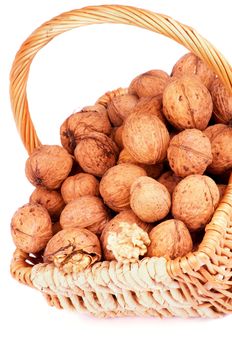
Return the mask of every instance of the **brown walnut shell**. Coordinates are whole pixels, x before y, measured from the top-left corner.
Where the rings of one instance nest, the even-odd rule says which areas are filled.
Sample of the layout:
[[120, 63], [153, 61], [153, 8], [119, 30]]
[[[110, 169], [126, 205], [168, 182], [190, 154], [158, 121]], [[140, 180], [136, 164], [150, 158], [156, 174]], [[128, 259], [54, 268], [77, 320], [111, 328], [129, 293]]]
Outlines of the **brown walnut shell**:
[[232, 127], [222, 124], [217, 124], [207, 128], [204, 132], [209, 139], [211, 143], [212, 152], [213, 158], [212, 162], [207, 169], [210, 173], [215, 174], [223, 174], [232, 169]]
[[130, 114], [135, 107], [138, 101], [138, 97], [134, 95], [127, 94], [123, 95], [115, 96], [108, 104], [107, 109], [109, 118], [112, 124], [117, 127], [123, 124], [124, 121]]
[[157, 117], [165, 124], [167, 123], [167, 121], [163, 113], [162, 108], [162, 95], [157, 95], [159, 96], [151, 97], [152, 96], [145, 97], [141, 97], [139, 100], [139, 101], [133, 111], [135, 113], [147, 114], [156, 116]]
[[150, 231], [149, 236], [151, 243], [148, 247], [146, 256], [151, 257], [164, 257], [168, 258], [173, 259], [184, 256], [190, 252], [191, 252], [193, 248], [193, 244], [191, 236], [186, 226], [182, 221], [178, 220], [171, 219], [163, 222], [156, 226]]
[[109, 169], [102, 178], [100, 182], [100, 193], [105, 203], [112, 209], [117, 212], [130, 208], [130, 188], [132, 184], [138, 177], [146, 175], [146, 171], [142, 168], [136, 165], [124, 163], [125, 164], [119, 164]]
[[66, 179], [63, 183], [61, 187], [61, 193], [64, 200], [66, 204], [82, 196], [89, 195], [98, 196], [99, 194], [99, 181], [92, 175], [84, 173], [78, 173], [77, 175], [71, 176], [67, 178]]
[[60, 218], [60, 223], [63, 229], [74, 228], [78, 227], [87, 229], [96, 234], [101, 234], [102, 231], [107, 222], [111, 219], [110, 218], [107, 208], [104, 205], [101, 199], [97, 197], [88, 195], [89, 196], [83, 196], [73, 201], [68, 203], [62, 212]]
[[17, 210], [13, 216], [11, 222], [11, 231], [12, 237], [16, 247], [27, 253], [36, 253], [42, 250], [46, 245], [52, 236], [52, 225], [50, 217], [48, 211], [42, 206], [38, 204], [26, 204]]
[[159, 118], [148, 114], [133, 113], [126, 119], [123, 131], [123, 143], [125, 148], [137, 162], [147, 164], [154, 164], [162, 162], [165, 159], [170, 139], [168, 131], [165, 125], [161, 122]]
[[75, 113], [68, 117], [60, 127], [60, 132], [61, 142], [64, 148], [66, 148], [69, 153], [73, 154], [77, 144], [80, 137], [89, 133], [95, 131], [109, 135], [111, 131], [111, 126], [109, 121], [107, 112], [105, 107], [97, 103], [96, 105], [83, 108], [80, 112]]
[[176, 186], [182, 179], [182, 178], [178, 176], [174, 173], [172, 171], [168, 171], [164, 173], [156, 180], [159, 182], [164, 185], [167, 189], [169, 192], [171, 196]]
[[111, 137], [111, 138], [115, 143], [118, 146], [119, 150], [123, 149], [124, 146], [123, 145], [122, 135], [123, 129], [123, 125], [119, 126], [121, 127], [116, 127], [112, 128]]
[[81, 137], [74, 151], [74, 155], [77, 161], [80, 165], [83, 170], [88, 173], [97, 176], [103, 176], [106, 171], [110, 168], [116, 164], [118, 153], [118, 149], [116, 145], [109, 137], [101, 133], [93, 132]]
[[198, 77], [205, 86], [209, 89], [215, 77], [214, 73], [199, 57], [192, 53], [187, 53], [178, 60], [174, 66], [172, 71], [171, 76], [175, 77], [179, 77], [187, 74], [188, 75], [193, 75]]
[[134, 78], [130, 84], [128, 91], [129, 91], [129, 94], [137, 95], [139, 97], [153, 96], [157, 96], [163, 93], [164, 89], [168, 82], [170, 77], [167, 73], [161, 70], [151, 70], [149, 71], [144, 73]]
[[232, 96], [218, 78], [215, 78], [210, 88], [210, 90], [213, 102], [213, 111], [221, 123], [227, 124], [232, 121]]
[[44, 254], [44, 263], [52, 263], [62, 271], [66, 274], [69, 273], [77, 273], [82, 271], [101, 259], [101, 250], [100, 243], [96, 235], [89, 231], [85, 229], [81, 228], [68, 228], [60, 231], [51, 238], [46, 247]]
[[220, 201], [222, 199], [226, 191], [227, 187], [227, 185], [221, 184], [217, 184], [217, 186], [219, 191]]
[[172, 213], [174, 218], [183, 221], [190, 231], [198, 231], [202, 230], [209, 221], [210, 221], [219, 202], [219, 191], [216, 184], [210, 177], [202, 175], [190, 175], [182, 180], [175, 188], [172, 197]]
[[162, 219], [167, 216], [170, 210], [171, 206], [171, 198], [169, 193], [166, 187], [157, 181], [149, 177], [145, 176], [141, 176], [133, 182], [130, 191], [131, 195], [130, 200], [130, 205], [135, 214], [143, 221], [151, 223]]
[[171, 124], [176, 128], [180, 130], [184, 129], [195, 128], [200, 130], [204, 130], [207, 126], [212, 115], [213, 105], [211, 96], [208, 90], [201, 82], [198, 78], [191, 76], [180, 76], [182, 77], [172, 79], [165, 89], [163, 95], [163, 111], [166, 117]]
[[154, 164], [156, 165], [150, 164], [142, 164], [137, 162], [129, 153], [126, 149], [124, 149], [120, 152], [118, 160], [118, 164], [127, 163], [131, 164], [135, 164], [143, 168], [146, 172], [148, 176], [156, 179], [157, 178], [161, 175], [163, 169], [163, 165], [162, 163]]
[[55, 220], [58, 218], [62, 210], [64, 209], [65, 205], [64, 201], [61, 195], [58, 191], [53, 190], [51, 191], [41, 187], [37, 187], [32, 193], [29, 200], [30, 204], [40, 204], [47, 209], [52, 219]]
[[26, 175], [29, 181], [35, 186], [43, 186], [49, 190], [57, 189], [69, 174], [72, 168], [73, 160], [71, 156], [65, 149], [60, 146], [56, 145], [42, 145], [33, 151], [27, 160], [25, 169]]
[[167, 152], [167, 157], [171, 168], [176, 175], [181, 177], [185, 177], [192, 174], [203, 174], [208, 166], [212, 163], [213, 156], [212, 158], [211, 144], [209, 138], [201, 131], [197, 129], [187, 129], [174, 136], [170, 142]]

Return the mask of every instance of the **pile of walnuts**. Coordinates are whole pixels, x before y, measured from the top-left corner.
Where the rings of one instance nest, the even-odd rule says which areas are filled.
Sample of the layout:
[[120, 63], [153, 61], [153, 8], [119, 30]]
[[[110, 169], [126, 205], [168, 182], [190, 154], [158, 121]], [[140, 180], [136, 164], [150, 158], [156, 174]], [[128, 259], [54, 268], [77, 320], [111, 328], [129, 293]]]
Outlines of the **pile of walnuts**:
[[106, 107], [98, 103], [69, 116], [60, 127], [61, 146], [55, 145], [44, 145], [36, 149], [26, 161], [26, 176], [35, 187], [27, 204], [17, 210], [11, 221], [12, 235], [15, 245], [24, 252], [40, 256], [45, 263], [53, 264], [65, 273], [79, 272], [98, 261], [105, 260], [117, 260], [123, 262], [135, 262], [144, 257], [162, 256], [172, 259], [183, 256], [197, 248], [203, 236], [205, 227], [211, 219], [225, 190], [229, 172], [232, 167], [232, 97], [211, 70], [198, 58], [191, 52], [182, 57], [175, 65], [170, 76], [161, 70], [152, 70], [138, 76], [129, 84], [128, 93], [112, 98]]

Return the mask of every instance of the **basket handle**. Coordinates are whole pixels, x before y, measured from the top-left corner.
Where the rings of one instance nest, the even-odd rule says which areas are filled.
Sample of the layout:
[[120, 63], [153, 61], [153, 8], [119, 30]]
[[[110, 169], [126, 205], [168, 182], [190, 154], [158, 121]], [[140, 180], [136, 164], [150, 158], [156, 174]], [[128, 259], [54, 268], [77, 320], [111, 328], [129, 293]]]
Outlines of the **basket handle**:
[[102, 23], [116, 23], [132, 25], [150, 30], [164, 35], [172, 39], [181, 44], [194, 53], [206, 63], [221, 79], [224, 84], [232, 94], [232, 73], [230, 65], [222, 55], [205, 39], [198, 34], [195, 30], [188, 26], [182, 24], [165, 15], [157, 14], [149, 11], [128, 6], [116, 5], [103, 5], [83, 8], [64, 13], [46, 22], [32, 33], [22, 45], [16, 56], [12, 66], [10, 81], [10, 92], [12, 108], [17, 128], [20, 134], [23, 143], [29, 154], [40, 145], [40, 141], [36, 133], [29, 111], [26, 89], [30, 66], [37, 52], [55, 37], [60, 34], [72, 29], [86, 25]]

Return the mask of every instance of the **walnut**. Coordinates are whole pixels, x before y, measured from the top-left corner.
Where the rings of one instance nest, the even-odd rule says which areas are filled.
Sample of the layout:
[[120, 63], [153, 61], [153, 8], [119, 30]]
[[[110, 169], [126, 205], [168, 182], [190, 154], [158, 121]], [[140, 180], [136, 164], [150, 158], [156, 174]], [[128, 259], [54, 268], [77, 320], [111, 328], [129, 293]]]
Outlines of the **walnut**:
[[135, 179], [141, 176], [146, 175], [146, 173], [144, 169], [136, 165], [132, 164], [128, 164], [119, 164], [111, 168], [105, 173], [100, 182], [100, 193], [105, 203], [112, 209], [117, 212], [127, 209], [129, 209], [130, 205], [130, 188]]
[[102, 231], [107, 222], [110, 220], [109, 214], [101, 199], [97, 197], [88, 195], [89, 196], [83, 196], [79, 198], [68, 203], [62, 212], [60, 218], [60, 223], [63, 229], [76, 227], [85, 228], [91, 231], [96, 234], [101, 234]]
[[195, 54], [191, 53], [187, 53], [178, 60], [174, 66], [171, 75], [174, 77], [179, 77], [187, 74], [188, 75], [192, 75], [197, 76], [206, 87], [209, 88], [213, 81], [215, 76], [214, 72], [198, 57]]
[[124, 145], [123, 147], [122, 133], [123, 129], [123, 125], [122, 125], [119, 127], [112, 128], [112, 130], [111, 137], [114, 142], [115, 142], [119, 149], [119, 150], [123, 149]]
[[219, 191], [216, 184], [210, 177], [202, 175], [190, 175], [181, 181], [175, 188], [172, 197], [172, 213], [174, 218], [183, 221], [190, 231], [195, 231], [203, 229], [205, 226], [211, 219], [218, 204], [219, 200]]
[[128, 262], [132, 263], [138, 261], [140, 257], [144, 255], [147, 251], [147, 247], [150, 243], [150, 241], [147, 233], [139, 227], [136, 223], [131, 224], [122, 221], [118, 223], [116, 230], [108, 231], [106, 243], [106, 249], [112, 254], [113, 258], [124, 263]]
[[107, 136], [101, 133], [93, 132], [80, 138], [79, 142], [75, 149], [74, 154], [77, 161], [80, 165], [82, 169], [86, 172], [96, 176], [102, 176], [110, 168], [116, 164], [118, 153], [118, 149], [115, 143]]
[[162, 95], [152, 97], [152, 96], [145, 97], [141, 97], [139, 100], [139, 101], [133, 111], [135, 113], [147, 114], [156, 116], [157, 117], [165, 124], [167, 123], [167, 121], [163, 113], [162, 108]]
[[118, 126], [122, 125], [124, 121], [127, 117], [132, 111], [136, 105], [138, 101], [138, 98], [134, 95], [124, 94], [126, 95], [122, 95], [116, 96], [108, 103], [107, 108], [108, 113], [110, 121], [114, 126]]
[[169, 79], [169, 75], [163, 71], [161, 70], [151, 70], [149, 71], [144, 73], [138, 76], [134, 79], [132, 81], [130, 84], [129, 89], [129, 94], [133, 94], [139, 96], [137, 97], [156, 96], [162, 94], [164, 89], [167, 84]]
[[126, 119], [123, 131], [123, 143], [125, 148], [137, 162], [147, 164], [154, 164], [162, 162], [165, 159], [170, 139], [168, 131], [165, 125], [161, 122], [159, 118], [148, 114], [133, 113]]
[[49, 240], [52, 236], [52, 225], [50, 217], [48, 211], [42, 206], [38, 204], [26, 204], [17, 210], [13, 216], [11, 222], [11, 231], [12, 237], [16, 247], [27, 253], [36, 253], [42, 250], [46, 245]]
[[77, 175], [71, 176], [67, 178], [66, 179], [63, 183], [61, 187], [61, 193], [65, 203], [68, 203], [82, 196], [89, 195], [98, 196], [99, 194], [99, 181], [92, 175], [84, 173], [78, 173]]
[[167, 171], [160, 176], [157, 181], [164, 185], [167, 189], [172, 196], [172, 194], [176, 186], [182, 179], [182, 178], [176, 175], [171, 171]]
[[54, 145], [43, 145], [34, 150], [27, 160], [25, 169], [26, 175], [28, 179], [33, 185], [46, 187], [49, 190], [55, 189], [59, 188], [64, 179], [67, 177], [71, 170], [73, 162], [72, 158], [67, 151], [60, 146]]
[[52, 190], [48, 190], [44, 188], [40, 187], [37, 187], [32, 193], [29, 200], [30, 204], [40, 204], [47, 209], [52, 219], [55, 220], [58, 218], [65, 205], [64, 201], [61, 195], [58, 191]]
[[213, 108], [212, 99], [210, 94], [206, 87], [203, 85], [199, 79], [192, 76], [183, 76], [178, 78], [173, 78], [169, 84], [166, 87], [163, 94], [163, 111], [166, 117], [171, 124], [176, 128], [180, 130], [184, 129], [195, 128], [200, 130], [204, 130], [207, 126], [211, 117]]
[[126, 149], [124, 149], [120, 152], [118, 160], [118, 164], [127, 163], [131, 164], [135, 164], [143, 168], [146, 172], [149, 177], [155, 178], [155, 179], [159, 177], [162, 172], [163, 168], [163, 164], [162, 163], [154, 164], [156, 165], [150, 164], [146, 164], [138, 163], [130, 154]]
[[213, 111], [215, 115], [216, 115], [220, 122], [226, 124], [232, 121], [232, 96], [226, 88], [221, 82], [219, 78], [215, 78], [210, 88], [210, 90], [213, 102]]
[[111, 127], [105, 107], [97, 103], [96, 105], [83, 108], [80, 112], [73, 114], [64, 121], [60, 128], [60, 134], [62, 146], [66, 148], [69, 153], [73, 154], [74, 151], [78, 142], [78, 138], [91, 132], [95, 131], [109, 135], [111, 131]]
[[171, 198], [169, 193], [166, 187], [157, 181], [149, 177], [145, 176], [141, 176], [133, 182], [130, 191], [131, 195], [130, 200], [130, 205], [135, 214], [143, 221], [148, 222], [154, 222], [163, 219], [169, 212], [171, 205]]
[[226, 191], [227, 187], [227, 185], [221, 184], [217, 184], [217, 188], [218, 186], [220, 201], [222, 199]]
[[82, 271], [101, 259], [101, 252], [100, 243], [96, 235], [89, 231], [85, 229], [81, 228], [71, 228], [62, 230], [52, 237], [48, 243], [45, 250], [44, 255], [44, 263], [52, 263], [62, 271], [67, 274], [72, 273], [77, 273]]
[[191, 236], [186, 226], [182, 221], [178, 220], [171, 219], [163, 222], [156, 226], [150, 231], [149, 236], [151, 243], [148, 247], [146, 256], [151, 257], [155, 256], [158, 257], [162, 257], [173, 259], [184, 256], [193, 250], [193, 244]]
[[185, 177], [192, 174], [203, 174], [208, 166], [212, 163], [212, 154], [210, 141], [206, 135], [201, 131], [197, 129], [187, 129], [174, 136], [171, 140], [167, 151], [167, 155], [170, 167], [176, 175], [181, 177]]
[[62, 228], [59, 221], [57, 221], [53, 223], [52, 226], [52, 231], [53, 235], [54, 235], [60, 231], [62, 230]]
[[210, 173], [215, 174], [223, 174], [232, 169], [232, 127], [222, 124], [217, 124], [207, 128], [204, 132], [209, 139], [211, 143], [212, 152], [213, 158], [212, 162], [207, 169]]
[[145, 223], [138, 218], [131, 209], [127, 210], [121, 211], [121, 212], [108, 222], [103, 231], [100, 237], [101, 242], [103, 251], [104, 257], [107, 261], [115, 260], [115, 257], [112, 251], [107, 248], [108, 244], [108, 238], [111, 232], [115, 232], [118, 233], [122, 231], [122, 227], [119, 225], [126, 224], [131, 226], [135, 224], [139, 226], [143, 231], [148, 232], [149, 232], [151, 228], [150, 224]]

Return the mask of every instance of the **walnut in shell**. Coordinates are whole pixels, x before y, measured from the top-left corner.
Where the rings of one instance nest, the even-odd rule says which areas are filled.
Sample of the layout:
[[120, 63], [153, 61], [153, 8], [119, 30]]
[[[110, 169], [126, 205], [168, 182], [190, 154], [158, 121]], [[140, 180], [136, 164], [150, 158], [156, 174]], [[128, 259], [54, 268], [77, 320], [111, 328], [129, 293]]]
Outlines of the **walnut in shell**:
[[203, 85], [199, 79], [192, 76], [182, 76], [178, 78], [173, 78], [169, 84], [166, 87], [163, 94], [163, 111], [166, 117], [171, 124], [176, 128], [180, 130], [184, 129], [195, 128], [200, 130], [204, 130], [207, 126], [212, 115], [213, 105], [211, 96], [207, 88]]
[[111, 250], [108, 249], [108, 239], [111, 233], [114, 232], [114, 236], [117, 235], [122, 232], [123, 226], [128, 225], [128, 227], [136, 224], [139, 227], [145, 232], [149, 232], [151, 228], [150, 224], [145, 223], [138, 218], [131, 209], [126, 210], [122, 211], [121, 212], [108, 222], [103, 231], [100, 237], [100, 239], [102, 247], [105, 260], [109, 261], [114, 260], [116, 260], [116, 258]]
[[124, 145], [123, 147], [122, 133], [123, 129], [123, 125], [119, 126], [121, 127], [116, 127], [112, 128], [111, 136], [110, 136], [111, 138], [115, 143], [118, 147], [119, 150], [123, 149]]
[[142, 168], [138, 166], [133, 164], [129, 164], [125, 163], [126, 164], [119, 164], [109, 169], [102, 178], [100, 182], [100, 193], [105, 203], [112, 209], [117, 212], [130, 208], [130, 188], [132, 184], [138, 177], [146, 175], [146, 171]]
[[97, 197], [88, 195], [89, 196], [83, 196], [79, 198], [68, 203], [62, 212], [60, 218], [60, 223], [63, 229], [76, 227], [85, 228], [96, 234], [101, 234], [102, 231], [107, 222], [110, 220], [109, 214], [101, 199]]
[[138, 101], [138, 97], [134, 95], [126, 94], [124, 95], [115, 96], [109, 103], [108, 102], [107, 109], [110, 121], [114, 126], [118, 126], [122, 125], [124, 121], [130, 114], [135, 107]]
[[193, 53], [187, 53], [178, 60], [174, 66], [171, 75], [174, 77], [179, 77], [187, 74], [188, 75], [192, 75], [197, 76], [206, 87], [209, 88], [213, 81], [215, 76], [214, 72], [197, 56]]
[[171, 196], [176, 186], [182, 179], [182, 178], [176, 175], [171, 171], [167, 171], [160, 176], [157, 181], [164, 185], [168, 190]]
[[30, 204], [40, 204], [47, 209], [52, 219], [55, 220], [58, 218], [65, 205], [64, 201], [61, 195], [58, 191], [52, 190], [48, 190], [42, 187], [37, 187], [32, 193], [29, 200]]
[[215, 174], [223, 174], [232, 169], [232, 127], [222, 124], [217, 124], [207, 128], [204, 132], [209, 139], [211, 143], [212, 152], [213, 158], [212, 162], [207, 169], [210, 173]]
[[146, 172], [148, 176], [156, 179], [157, 178], [161, 175], [163, 168], [163, 164], [161, 163], [155, 164], [143, 164], [136, 161], [125, 148], [120, 152], [118, 160], [118, 164], [127, 163], [131, 164], [135, 164], [143, 168]]
[[220, 201], [222, 199], [226, 191], [227, 187], [226, 185], [222, 184], [217, 184], [217, 186], [219, 191]]
[[174, 136], [171, 140], [167, 151], [167, 155], [170, 167], [176, 175], [181, 177], [185, 177], [192, 174], [203, 174], [208, 166], [212, 163], [212, 154], [210, 141], [208, 137], [201, 131], [197, 129], [187, 129]]
[[138, 102], [133, 111], [133, 112], [137, 113], [153, 115], [159, 118], [162, 122], [166, 124], [167, 122], [162, 110], [162, 95], [157, 95], [159, 96], [150, 97], [152, 96], [145, 97], [141, 97]]
[[226, 88], [221, 82], [219, 78], [215, 78], [210, 88], [210, 90], [213, 102], [213, 111], [215, 115], [216, 115], [220, 122], [226, 124], [232, 121], [232, 96]]
[[149, 177], [145, 176], [141, 176], [133, 182], [130, 191], [131, 196], [130, 199], [130, 205], [135, 214], [143, 221], [148, 222], [154, 222], [163, 219], [169, 212], [171, 205], [171, 198], [169, 193], [166, 187], [157, 181]]
[[73, 154], [77, 144], [79, 137], [80, 137], [89, 133], [95, 131], [109, 135], [111, 131], [111, 126], [108, 117], [107, 112], [105, 107], [97, 103], [96, 105], [83, 108], [80, 112], [73, 114], [64, 121], [60, 128], [60, 132], [61, 142], [64, 148], [66, 148], [69, 153]]
[[52, 225], [50, 217], [48, 211], [42, 206], [38, 204], [26, 204], [17, 210], [13, 216], [11, 222], [11, 231], [12, 237], [16, 247], [27, 253], [36, 253], [42, 250], [46, 245], [52, 236]]
[[101, 250], [100, 243], [96, 235], [86, 229], [80, 228], [70, 228], [59, 231], [56, 235], [55, 234], [52, 238], [48, 243], [45, 250], [44, 255], [44, 263], [52, 263], [62, 271], [66, 274], [73, 273], [77, 273], [82, 271], [101, 259]]
[[68, 203], [82, 196], [90, 195], [94, 196], [98, 196], [99, 194], [99, 181], [92, 175], [84, 173], [78, 173], [77, 175], [71, 176], [67, 178], [66, 179], [63, 183], [61, 187], [61, 193], [65, 203]]
[[118, 149], [116, 145], [109, 137], [101, 133], [93, 132], [80, 138], [79, 142], [75, 149], [74, 154], [77, 161], [80, 165], [82, 169], [86, 172], [96, 176], [102, 176], [110, 168], [116, 164], [118, 153]]
[[211, 219], [218, 204], [219, 200], [219, 191], [216, 184], [210, 177], [202, 175], [190, 175], [181, 181], [175, 188], [172, 197], [172, 213], [174, 218], [183, 221], [190, 231], [197, 231], [203, 229], [205, 226]]
[[42, 186], [50, 190], [59, 188], [64, 179], [67, 177], [71, 170], [73, 162], [71, 155], [62, 147], [57, 145], [43, 145], [34, 150], [27, 160], [25, 169], [26, 175], [28, 179], [33, 185], [38, 186]]
[[186, 226], [182, 221], [178, 220], [171, 219], [163, 222], [156, 226], [150, 231], [149, 236], [151, 242], [147, 249], [147, 253], [146, 256], [151, 257], [155, 256], [158, 257], [164, 257], [168, 258], [173, 259], [184, 256], [193, 250], [193, 244], [191, 236]]
[[126, 120], [123, 130], [123, 143], [125, 148], [137, 162], [147, 164], [154, 164], [162, 162], [165, 159], [170, 139], [168, 131], [165, 125], [161, 122], [159, 118], [155, 116], [147, 114], [136, 113], [132, 113]]
[[137, 95], [139, 97], [153, 96], [157, 96], [163, 93], [163, 91], [168, 82], [169, 78], [170, 78], [168, 74], [161, 70], [151, 70], [149, 71], [144, 73], [138, 76], [134, 79], [132, 81], [130, 84], [129, 89], [129, 94]]

